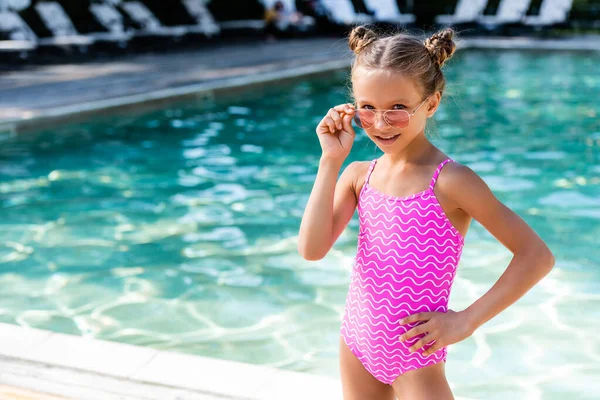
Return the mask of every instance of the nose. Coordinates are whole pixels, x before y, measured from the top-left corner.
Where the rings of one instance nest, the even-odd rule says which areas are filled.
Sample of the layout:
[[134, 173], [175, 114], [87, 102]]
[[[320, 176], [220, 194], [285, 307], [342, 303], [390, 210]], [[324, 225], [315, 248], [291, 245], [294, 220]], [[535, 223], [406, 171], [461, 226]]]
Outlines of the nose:
[[377, 130], [381, 131], [385, 131], [390, 129], [391, 128], [385, 120], [383, 115], [382, 113], [378, 113], [374, 126]]

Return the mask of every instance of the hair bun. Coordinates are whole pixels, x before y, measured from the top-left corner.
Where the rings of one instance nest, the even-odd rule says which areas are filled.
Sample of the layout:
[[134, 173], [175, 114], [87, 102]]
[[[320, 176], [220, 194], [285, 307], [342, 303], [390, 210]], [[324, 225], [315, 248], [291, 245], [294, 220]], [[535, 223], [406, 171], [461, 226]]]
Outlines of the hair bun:
[[430, 55], [434, 63], [441, 68], [446, 61], [451, 58], [456, 49], [456, 45], [452, 39], [455, 33], [451, 28], [447, 28], [434, 34], [429, 38], [425, 40], [424, 44]]
[[349, 36], [349, 46], [352, 51], [357, 55], [366, 47], [378, 39], [378, 35], [372, 30], [363, 25], [353, 28]]

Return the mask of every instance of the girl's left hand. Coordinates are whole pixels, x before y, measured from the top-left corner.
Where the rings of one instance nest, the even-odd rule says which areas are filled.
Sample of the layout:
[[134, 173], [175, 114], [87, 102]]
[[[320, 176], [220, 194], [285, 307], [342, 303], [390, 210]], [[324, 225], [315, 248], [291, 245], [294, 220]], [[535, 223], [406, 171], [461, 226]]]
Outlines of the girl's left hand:
[[436, 342], [421, 354], [425, 356], [430, 355], [441, 348], [461, 341], [472, 335], [473, 331], [463, 311], [459, 313], [449, 309], [446, 313], [436, 312], [424, 312], [411, 315], [400, 320], [399, 323], [402, 325], [419, 321], [428, 321], [411, 329], [400, 336], [399, 340], [404, 341], [420, 334], [426, 333], [425, 336], [409, 348], [411, 352], [417, 351], [434, 340]]

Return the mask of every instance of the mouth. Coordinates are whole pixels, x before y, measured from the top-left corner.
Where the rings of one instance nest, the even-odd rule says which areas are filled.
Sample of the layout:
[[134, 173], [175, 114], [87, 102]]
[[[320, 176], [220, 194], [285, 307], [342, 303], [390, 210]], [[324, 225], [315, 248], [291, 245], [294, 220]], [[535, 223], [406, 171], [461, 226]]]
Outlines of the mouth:
[[377, 142], [383, 145], [390, 145], [394, 143], [401, 135], [402, 134], [398, 134], [398, 135], [386, 137], [375, 136]]

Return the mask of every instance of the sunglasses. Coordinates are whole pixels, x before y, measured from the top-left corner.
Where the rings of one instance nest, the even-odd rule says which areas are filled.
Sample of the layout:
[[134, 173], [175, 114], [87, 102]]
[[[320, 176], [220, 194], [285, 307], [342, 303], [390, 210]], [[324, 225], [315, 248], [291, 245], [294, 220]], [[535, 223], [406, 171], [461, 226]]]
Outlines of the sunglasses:
[[353, 119], [357, 126], [364, 129], [369, 129], [375, 125], [377, 118], [377, 114], [381, 112], [384, 120], [391, 128], [404, 128], [410, 124], [410, 117], [414, 115], [418, 110], [428, 99], [428, 97], [411, 113], [405, 110], [383, 110], [361, 109], [356, 109]]

